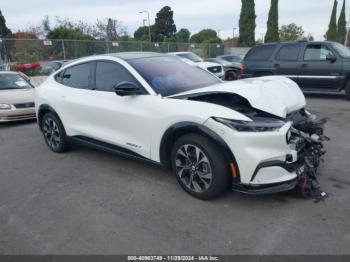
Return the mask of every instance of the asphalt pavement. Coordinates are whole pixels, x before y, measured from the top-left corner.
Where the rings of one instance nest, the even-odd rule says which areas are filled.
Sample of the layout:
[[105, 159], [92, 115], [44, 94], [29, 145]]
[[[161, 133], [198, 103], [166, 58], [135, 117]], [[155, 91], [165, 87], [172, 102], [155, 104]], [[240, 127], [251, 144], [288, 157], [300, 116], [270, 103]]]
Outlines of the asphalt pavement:
[[35, 122], [30, 122], [0, 125], [0, 254], [272, 254], [350, 254], [350, 102], [339, 96], [307, 96], [308, 110], [329, 119], [326, 131], [331, 140], [327, 144], [328, 152], [320, 169], [322, 189], [330, 195], [323, 201], [306, 200], [293, 193], [287, 193], [256, 197], [230, 192], [213, 201], [205, 202], [193, 198], [184, 192], [169, 171], [153, 165], [82, 147], [78, 147], [65, 154], [56, 154], [49, 151]]

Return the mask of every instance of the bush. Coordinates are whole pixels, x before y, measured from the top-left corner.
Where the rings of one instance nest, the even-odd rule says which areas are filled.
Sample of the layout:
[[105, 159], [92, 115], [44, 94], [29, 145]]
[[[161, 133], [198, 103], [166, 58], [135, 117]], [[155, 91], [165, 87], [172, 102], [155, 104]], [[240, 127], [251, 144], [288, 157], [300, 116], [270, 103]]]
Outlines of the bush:
[[34, 62], [38, 61], [38, 57], [35, 55], [31, 54], [27, 52], [22, 52], [20, 53], [16, 53], [15, 58], [16, 62], [20, 64]]

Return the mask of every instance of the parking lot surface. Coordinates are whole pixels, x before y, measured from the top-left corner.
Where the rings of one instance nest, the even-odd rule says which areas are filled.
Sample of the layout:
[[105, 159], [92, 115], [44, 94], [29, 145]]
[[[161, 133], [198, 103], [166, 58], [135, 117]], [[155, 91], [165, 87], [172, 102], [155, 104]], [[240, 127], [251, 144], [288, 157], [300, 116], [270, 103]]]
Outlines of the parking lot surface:
[[65, 154], [55, 154], [49, 151], [43, 140], [35, 122], [0, 125], [0, 254], [204, 254], [350, 254], [350, 102], [339, 96], [308, 96], [307, 101], [309, 110], [329, 119], [326, 131], [332, 140], [327, 143], [328, 152], [319, 172], [323, 175], [319, 179], [323, 190], [330, 196], [323, 201], [306, 200], [293, 193], [254, 197], [232, 192], [214, 201], [204, 202], [191, 197], [182, 190], [170, 172], [159, 167], [90, 149], [78, 147]]

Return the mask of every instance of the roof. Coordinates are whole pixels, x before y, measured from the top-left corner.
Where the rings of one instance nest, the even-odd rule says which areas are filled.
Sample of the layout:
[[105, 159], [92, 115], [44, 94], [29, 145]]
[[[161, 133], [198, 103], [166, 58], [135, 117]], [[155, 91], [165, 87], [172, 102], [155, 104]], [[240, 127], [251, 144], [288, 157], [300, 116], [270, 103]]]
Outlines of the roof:
[[173, 55], [181, 54], [184, 54], [193, 53], [189, 51], [183, 51], [181, 52], [173, 52], [167, 53]]
[[18, 72], [12, 71], [0, 71], [0, 74], [20, 74]]
[[297, 43], [304, 44], [302, 43], [314, 44], [331, 43], [335, 43], [331, 41], [312, 41], [302, 40], [298, 40], [296, 41], [285, 41], [271, 42], [260, 44], [258, 44], [258, 46], [265, 45], [271, 45], [282, 44], [280, 45], [285, 44], [293, 44]]
[[122, 52], [118, 53], [106, 54], [108, 56], [112, 56], [125, 60], [130, 60], [143, 58], [158, 57], [164, 56], [168, 56], [167, 54], [154, 52]]

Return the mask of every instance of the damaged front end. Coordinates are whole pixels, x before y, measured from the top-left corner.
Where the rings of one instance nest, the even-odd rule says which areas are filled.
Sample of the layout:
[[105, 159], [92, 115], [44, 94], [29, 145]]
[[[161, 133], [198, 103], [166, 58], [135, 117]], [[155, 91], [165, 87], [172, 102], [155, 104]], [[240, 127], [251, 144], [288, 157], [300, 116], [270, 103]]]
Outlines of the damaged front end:
[[324, 133], [324, 126], [326, 122], [326, 119], [319, 119], [305, 110], [302, 109], [287, 116], [287, 120], [293, 122], [293, 125], [288, 135], [287, 140], [290, 145], [295, 145], [298, 152], [298, 158], [304, 161], [304, 170], [299, 174], [298, 179], [297, 190], [305, 197], [324, 197], [326, 193], [321, 192], [319, 183], [317, 179], [317, 171], [320, 164], [323, 160], [323, 156], [326, 152], [323, 142], [330, 140]]
[[290, 165], [300, 167], [297, 172], [298, 178], [296, 190], [306, 197], [323, 197], [317, 178], [318, 173], [317, 172], [321, 162], [323, 162], [323, 157], [326, 152], [324, 146], [324, 142], [330, 140], [324, 134], [325, 119], [319, 119], [314, 115], [309, 113], [303, 108], [287, 114], [286, 117], [277, 116], [262, 110], [252, 107], [249, 101], [243, 97], [235, 94], [221, 93], [213, 93], [211, 94], [207, 94], [188, 96], [185, 98], [192, 100], [216, 104], [232, 109], [243, 114], [253, 120], [260, 119], [266, 119], [267, 122], [272, 119], [277, 119], [286, 122], [292, 122], [292, 126], [287, 135], [287, 142], [292, 149], [298, 152], [298, 163], [292, 164]]

